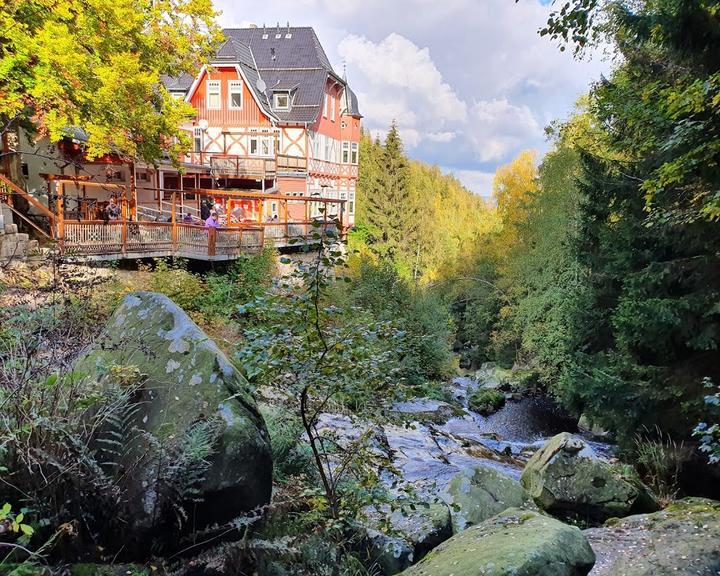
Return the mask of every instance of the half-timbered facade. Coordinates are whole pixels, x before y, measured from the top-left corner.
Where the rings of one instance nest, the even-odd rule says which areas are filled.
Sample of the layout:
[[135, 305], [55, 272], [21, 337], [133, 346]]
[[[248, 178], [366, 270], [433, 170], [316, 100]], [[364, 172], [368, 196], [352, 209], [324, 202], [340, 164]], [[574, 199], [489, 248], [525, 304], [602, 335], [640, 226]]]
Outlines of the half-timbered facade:
[[[342, 218], [347, 226], [353, 225], [358, 167], [361, 116], [356, 97], [345, 79], [334, 71], [313, 29], [308, 27], [251, 28], [224, 30], [226, 39], [209, 66], [203, 68], [195, 77], [165, 78], [165, 84], [170, 92], [192, 104], [198, 113], [193, 122], [185, 127], [192, 136], [192, 150], [183, 160], [185, 176], [170, 168], [161, 170], [158, 184], [161, 189], [215, 188], [269, 191], [286, 196], [312, 196], [346, 201], [333, 205], [345, 211]], [[313, 218], [324, 204], [289, 203], [289, 219]], [[279, 217], [280, 205], [276, 202], [265, 203], [261, 217], [268, 221]]]
[[[21, 141], [17, 144], [19, 164], [15, 170], [0, 170], [0, 203], [13, 210], [24, 226], [48, 237], [69, 254], [104, 259], [175, 255], [212, 260], [234, 258], [269, 244], [280, 248], [313, 241], [315, 227], [343, 234], [354, 222], [361, 117], [356, 98], [345, 79], [333, 69], [312, 27], [225, 29], [225, 40], [212, 61], [195, 75], [162, 78], [167, 89], [174, 97], [184, 99], [197, 110], [194, 119], [183, 126], [193, 145], [181, 159], [167, 157], [155, 165], [132, 161], [113, 153], [88, 162], [84, 151], [85, 133], [79, 128], [58, 143]], [[208, 228], [207, 219], [211, 210], [219, 214], [219, 228]]]

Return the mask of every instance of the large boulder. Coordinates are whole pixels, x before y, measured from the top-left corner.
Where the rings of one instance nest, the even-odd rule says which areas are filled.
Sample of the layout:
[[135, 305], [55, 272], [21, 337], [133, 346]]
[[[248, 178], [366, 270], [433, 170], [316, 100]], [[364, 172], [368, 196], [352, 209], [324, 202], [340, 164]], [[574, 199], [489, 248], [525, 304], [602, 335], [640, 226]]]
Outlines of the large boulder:
[[462, 532], [439, 546], [416, 565], [403, 572], [403, 576], [586, 576], [596, 560], [593, 552], [580, 530], [554, 519], [535, 512], [512, 508]]
[[272, 458], [268, 434], [247, 382], [210, 338], [171, 300], [161, 294], [140, 292], [126, 296], [109, 321], [105, 330], [94, 346], [79, 359], [74, 368], [75, 377], [98, 382], [101, 392], [115, 401], [107, 405], [115, 412], [106, 418], [96, 440], [97, 457], [119, 488], [126, 543], [141, 545], [160, 535], [169, 537], [188, 526], [199, 529], [212, 524], [223, 524], [256, 507], [269, 502], [272, 488]]
[[397, 574], [423, 557], [431, 550], [452, 536], [451, 516], [448, 508], [443, 502], [434, 502], [427, 504], [404, 505], [391, 509], [388, 505], [372, 506], [363, 510], [362, 522], [365, 526], [364, 548], [363, 553], [368, 564], [377, 565], [386, 576]]
[[597, 563], [590, 576], [714, 576], [720, 573], [720, 502], [697, 498], [688, 498], [671, 504], [664, 511], [648, 514], [631, 516], [620, 520], [614, 519], [607, 522], [605, 527], [586, 530], [585, 534], [597, 556]]
[[536, 509], [535, 505], [527, 492], [518, 481], [491, 467], [478, 467], [462, 471], [455, 476], [450, 483], [447, 490], [446, 499], [452, 510], [453, 529], [456, 533], [481, 522], [511, 507]]
[[560, 514], [576, 514], [602, 521], [615, 516], [625, 516], [634, 512], [655, 511], [658, 507], [648, 490], [629, 469], [613, 465], [598, 458], [588, 444], [580, 438], [567, 433], [562, 433], [550, 439], [527, 463], [521, 477], [521, 483], [528, 491], [539, 507], [547, 511]]

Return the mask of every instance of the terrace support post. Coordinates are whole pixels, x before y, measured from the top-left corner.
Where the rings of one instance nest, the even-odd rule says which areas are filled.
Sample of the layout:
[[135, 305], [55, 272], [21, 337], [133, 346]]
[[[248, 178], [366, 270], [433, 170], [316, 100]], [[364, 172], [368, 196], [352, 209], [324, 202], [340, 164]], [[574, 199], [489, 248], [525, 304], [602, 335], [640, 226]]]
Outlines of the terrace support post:
[[211, 226], [208, 230], [208, 257], [214, 257], [216, 254], [217, 229]]
[[126, 192], [124, 186], [122, 190], [121, 207], [121, 250], [123, 254], [126, 252], [127, 236], [127, 224], [128, 210]]
[[64, 248], [64, 238], [65, 234], [64, 225], [64, 208], [63, 193], [64, 184], [59, 181], [56, 184], [56, 211], [57, 215], [56, 232], [57, 239], [60, 245], [62, 251]]
[[137, 193], [136, 170], [135, 162], [131, 162], [130, 167], [130, 185], [131, 189], [130, 202], [130, 219], [137, 221]]
[[177, 241], [178, 237], [177, 222], [176, 208], [177, 202], [177, 193], [173, 190], [172, 197], [172, 212], [171, 216], [172, 230], [171, 229], [172, 238], [173, 252], [177, 251]]
[[283, 207], [285, 226], [285, 236], [286, 240], [289, 239], [289, 212], [288, 201], [284, 199], [283, 203]]

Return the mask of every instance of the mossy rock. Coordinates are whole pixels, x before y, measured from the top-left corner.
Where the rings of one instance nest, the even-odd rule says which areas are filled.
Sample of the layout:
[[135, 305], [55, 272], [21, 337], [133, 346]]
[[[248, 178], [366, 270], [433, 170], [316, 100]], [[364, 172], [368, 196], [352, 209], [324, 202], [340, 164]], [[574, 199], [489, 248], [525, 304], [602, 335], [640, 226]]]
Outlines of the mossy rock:
[[604, 527], [586, 530], [585, 534], [598, 557], [592, 576], [714, 576], [720, 572], [720, 502], [699, 498], [687, 498], [673, 503], [662, 511], [609, 520]]
[[457, 533], [473, 525], [478, 524], [499, 513], [511, 507], [519, 508], [536, 509], [531, 497], [518, 481], [495, 469], [488, 467], [478, 467], [460, 472], [451, 481], [447, 490], [447, 501], [451, 509], [454, 533]]
[[587, 541], [579, 529], [533, 511], [512, 508], [464, 531], [442, 544], [425, 557], [422, 561], [403, 572], [403, 576], [587, 576], [595, 561], [595, 556]]
[[603, 521], [611, 517], [622, 517], [637, 511], [654, 511], [658, 509], [657, 503], [636, 475], [629, 475], [627, 468], [617, 467], [597, 458], [591, 448], [580, 438], [567, 433], [562, 433], [550, 439], [527, 463], [521, 477], [521, 482], [539, 507], [549, 512], [562, 515], [577, 515]]
[[490, 388], [479, 388], [472, 393], [468, 400], [468, 406], [470, 410], [485, 416], [492, 414], [502, 407], [505, 403], [505, 394], [498, 390]]
[[[225, 523], [258, 506], [269, 502], [272, 488], [272, 457], [268, 434], [248, 383], [217, 346], [178, 306], [165, 296], [156, 293], [138, 292], [126, 296], [109, 320], [106, 328], [93, 347], [78, 360], [74, 368], [74, 377], [97, 382], [99, 390], [107, 394], [130, 387], [134, 390], [130, 403], [119, 416], [133, 420], [124, 428], [136, 430], [130, 437], [122, 439], [123, 446], [111, 471], [126, 503], [123, 539], [131, 551], [134, 543], [141, 546], [159, 535], [173, 538], [169, 525], [176, 526], [176, 502], [157, 486], [157, 478], [167, 465], [168, 446], [181, 450], [202, 427], [213, 444], [204, 459], [209, 464], [193, 485], [194, 498], [200, 498], [186, 524], [199, 529], [209, 525]], [[118, 429], [101, 430], [95, 447], [100, 457], [107, 446], [101, 438], [117, 438]]]
[[378, 565], [386, 576], [391, 576], [400, 572], [423, 557], [431, 550], [452, 536], [451, 514], [447, 505], [441, 502], [406, 504], [392, 510], [389, 505], [370, 506], [364, 509], [361, 521], [365, 528], [364, 549], [362, 554], [368, 565]]

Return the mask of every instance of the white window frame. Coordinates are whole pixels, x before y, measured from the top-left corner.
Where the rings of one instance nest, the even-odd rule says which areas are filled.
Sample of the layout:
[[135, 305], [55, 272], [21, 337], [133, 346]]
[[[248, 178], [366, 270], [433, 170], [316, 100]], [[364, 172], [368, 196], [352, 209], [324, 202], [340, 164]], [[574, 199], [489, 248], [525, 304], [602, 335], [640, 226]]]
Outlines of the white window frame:
[[[206, 108], [209, 109], [215, 109], [213, 110], [221, 109], [222, 105], [222, 97], [221, 82], [218, 80], [207, 80], [206, 85]], [[215, 87], [217, 90], [217, 105], [211, 105], [211, 92], [214, 96], [214, 92], [212, 92]]]
[[323, 106], [323, 118], [328, 118], [327, 109], [328, 94], [326, 93], [324, 93]]
[[[242, 110], [244, 102], [243, 85], [243, 80], [229, 80], [228, 83], [228, 108], [235, 110]], [[233, 105], [233, 94], [240, 94], [240, 102], [239, 106]]]
[[350, 151], [351, 149], [349, 141], [343, 141], [342, 143], [341, 164], [350, 164]]
[[355, 195], [354, 191], [349, 193], [348, 206], [348, 214], [353, 215], [355, 214]]
[[358, 165], [359, 153], [359, 143], [355, 142], [352, 142], [351, 145], [350, 159], [350, 163], [354, 165]]
[[335, 122], [336, 118], [336, 100], [331, 94], [330, 99], [330, 118], [332, 122]]
[[[273, 157], [275, 152], [274, 147], [274, 136], [265, 132], [261, 132], [257, 129], [250, 129], [251, 134], [249, 138], [248, 149], [248, 155], [256, 157]], [[253, 152], [253, 143], [256, 149]]]
[[204, 130], [200, 127], [197, 126], [193, 128], [193, 152], [204, 152]]
[[[274, 92], [273, 95], [273, 108], [277, 110], [289, 110], [291, 105], [291, 98], [289, 92]], [[282, 107], [279, 103], [279, 97], [287, 97], [287, 105]]]

